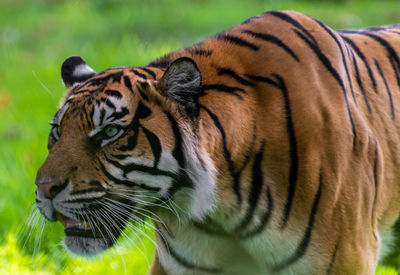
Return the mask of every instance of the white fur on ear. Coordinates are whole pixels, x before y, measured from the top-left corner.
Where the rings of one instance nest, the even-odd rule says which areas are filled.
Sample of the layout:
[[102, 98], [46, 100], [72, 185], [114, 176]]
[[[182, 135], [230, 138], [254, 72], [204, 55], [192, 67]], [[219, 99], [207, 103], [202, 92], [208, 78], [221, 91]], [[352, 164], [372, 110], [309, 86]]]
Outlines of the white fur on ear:
[[96, 75], [96, 72], [90, 67], [87, 64], [80, 56], [71, 56], [64, 61], [61, 68], [61, 73], [64, 84], [67, 88], [69, 88], [78, 83], [80, 83]]
[[96, 74], [96, 72], [90, 67], [86, 64], [80, 64], [75, 67], [73, 72], [72, 75], [77, 78], [88, 75]]

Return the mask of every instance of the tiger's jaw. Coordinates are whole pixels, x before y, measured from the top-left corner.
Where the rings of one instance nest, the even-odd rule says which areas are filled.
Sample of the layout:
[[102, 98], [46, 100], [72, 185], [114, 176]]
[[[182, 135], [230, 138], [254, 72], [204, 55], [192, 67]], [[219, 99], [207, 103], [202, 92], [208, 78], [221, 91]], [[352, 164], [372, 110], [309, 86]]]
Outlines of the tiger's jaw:
[[65, 238], [63, 242], [65, 246], [71, 253], [76, 254], [82, 256], [89, 256], [98, 254], [106, 250], [111, 247], [114, 243], [109, 239], [98, 237], [86, 237], [71, 235], [66, 234]]
[[[47, 198], [42, 190], [38, 187], [36, 195], [36, 203], [40, 212], [48, 221], [53, 222], [59, 221], [64, 227], [65, 238], [63, 242], [65, 246], [71, 253], [83, 256], [88, 256], [97, 254], [102, 252], [114, 245], [117, 241], [127, 223], [132, 216], [129, 211], [132, 206], [125, 201], [115, 201], [121, 212], [116, 212], [113, 205], [106, 206], [104, 200], [106, 200], [106, 193], [103, 189], [99, 189], [91, 196], [87, 194], [73, 197], [69, 194], [73, 191], [70, 182], [52, 199]], [[114, 198], [107, 195], [108, 199]]]
[[72, 253], [83, 256], [88, 256], [98, 254], [106, 250], [115, 244], [124, 227], [127, 222], [127, 220], [121, 223], [120, 221], [112, 226], [106, 226], [91, 221], [91, 222], [76, 220], [65, 216], [57, 212], [57, 219], [63, 224], [65, 233], [64, 244], [68, 250]]

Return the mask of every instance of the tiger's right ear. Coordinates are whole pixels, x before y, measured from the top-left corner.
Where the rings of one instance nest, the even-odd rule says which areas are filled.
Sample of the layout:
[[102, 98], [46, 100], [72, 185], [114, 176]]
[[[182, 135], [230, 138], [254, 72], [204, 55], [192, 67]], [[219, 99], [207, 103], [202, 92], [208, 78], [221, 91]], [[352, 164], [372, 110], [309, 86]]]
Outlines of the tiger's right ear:
[[61, 68], [61, 73], [63, 82], [66, 88], [69, 88], [76, 84], [83, 82], [97, 74], [91, 67], [90, 68], [87, 64], [80, 56], [71, 56], [64, 61]]
[[190, 116], [197, 116], [199, 112], [199, 97], [202, 91], [201, 86], [202, 80], [201, 73], [197, 65], [193, 59], [186, 57], [181, 57], [172, 62], [163, 75], [159, 82], [159, 87], [164, 95], [168, 97], [177, 103], [179, 109]]

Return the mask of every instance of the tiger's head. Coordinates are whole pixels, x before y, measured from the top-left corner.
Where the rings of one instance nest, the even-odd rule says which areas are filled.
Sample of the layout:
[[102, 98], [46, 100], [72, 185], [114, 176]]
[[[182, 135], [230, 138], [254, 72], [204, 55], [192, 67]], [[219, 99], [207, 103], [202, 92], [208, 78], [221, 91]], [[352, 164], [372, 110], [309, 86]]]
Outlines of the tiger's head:
[[65, 235], [64, 243], [71, 252], [83, 255], [96, 254], [112, 246], [129, 221], [141, 219], [145, 216], [151, 216], [172, 201], [183, 209], [188, 218], [200, 219], [214, 203], [215, 190], [214, 167], [207, 154], [198, 145], [197, 131], [199, 122], [199, 96], [201, 92], [201, 74], [194, 61], [189, 58], [180, 58], [173, 62], [165, 71], [155, 68], [137, 68], [129, 67], [113, 68], [98, 74], [80, 57], [74, 56], [64, 61], [61, 70], [63, 81], [67, 89], [67, 94], [64, 102], [51, 122], [52, 127], [48, 142], [49, 155], [37, 173], [36, 182], [36, 202], [41, 213], [50, 221], [59, 221], [64, 225]]

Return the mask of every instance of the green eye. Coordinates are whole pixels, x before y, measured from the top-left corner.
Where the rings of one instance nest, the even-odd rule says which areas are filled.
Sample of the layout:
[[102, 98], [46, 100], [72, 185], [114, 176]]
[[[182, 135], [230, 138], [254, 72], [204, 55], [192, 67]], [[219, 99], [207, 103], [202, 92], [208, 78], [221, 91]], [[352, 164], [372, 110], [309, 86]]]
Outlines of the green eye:
[[105, 127], [103, 131], [106, 136], [110, 138], [114, 136], [119, 133], [119, 128], [115, 126], [108, 126], [106, 127]]

